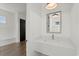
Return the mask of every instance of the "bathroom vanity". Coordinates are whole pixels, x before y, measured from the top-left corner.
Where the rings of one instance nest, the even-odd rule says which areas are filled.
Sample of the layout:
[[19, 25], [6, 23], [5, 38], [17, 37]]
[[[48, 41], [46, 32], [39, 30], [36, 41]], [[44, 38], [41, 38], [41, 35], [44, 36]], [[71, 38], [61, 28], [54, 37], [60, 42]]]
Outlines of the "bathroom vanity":
[[72, 43], [70, 39], [62, 38], [57, 38], [53, 40], [52, 38], [45, 36], [47, 37], [43, 36], [44, 37], [40, 37], [36, 39], [35, 40], [34, 42], [33, 40], [33, 45], [34, 49], [33, 47], [34, 51], [36, 51], [49, 56], [75, 56], [76, 54], [76, 50], [73, 43]]

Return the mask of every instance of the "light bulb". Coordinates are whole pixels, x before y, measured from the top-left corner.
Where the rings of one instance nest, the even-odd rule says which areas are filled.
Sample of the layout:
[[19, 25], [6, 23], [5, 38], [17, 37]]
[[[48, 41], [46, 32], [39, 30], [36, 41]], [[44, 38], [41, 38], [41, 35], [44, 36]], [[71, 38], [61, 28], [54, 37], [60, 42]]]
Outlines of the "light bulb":
[[49, 10], [56, 8], [57, 6], [57, 4], [55, 3], [48, 3], [46, 7], [44, 8], [49, 9], [51, 9]]

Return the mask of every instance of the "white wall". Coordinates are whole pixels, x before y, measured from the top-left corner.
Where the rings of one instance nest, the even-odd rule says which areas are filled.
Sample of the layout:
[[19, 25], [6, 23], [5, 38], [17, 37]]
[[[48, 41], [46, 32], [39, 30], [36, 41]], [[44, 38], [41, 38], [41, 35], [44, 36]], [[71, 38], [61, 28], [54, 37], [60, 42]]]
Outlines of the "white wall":
[[21, 18], [25, 20], [26, 20], [26, 12], [19, 12], [19, 20]]
[[[71, 28], [70, 23], [70, 12], [68, 11], [63, 11], [63, 9], [60, 10], [60, 9], [57, 11], [62, 11], [62, 25], [61, 23], [62, 27], [61, 29], [62, 29], [61, 33], [55, 33], [55, 38], [56, 36], [69, 38], [70, 36], [70, 28], [71, 30], [70, 26]], [[42, 16], [42, 35], [52, 35], [49, 33], [47, 33], [47, 26], [46, 28], [47, 24], [46, 25], [47, 22], [47, 14], [49, 13], [56, 12], [56, 9], [54, 12], [53, 10], [51, 11], [49, 10], [45, 12], [45, 9], [41, 12]]]
[[42, 34], [45, 35], [50, 35], [52, 34], [48, 34], [46, 31], [46, 24], [47, 18], [46, 20], [47, 17], [45, 16], [49, 13], [52, 13], [58, 11], [62, 11], [62, 23], [61, 26], [62, 26], [61, 30], [62, 28], [61, 33], [57, 33], [53, 34], [55, 35], [56, 38], [56, 36], [63, 37], [70, 38], [71, 34], [70, 30], [71, 32], [71, 19], [70, 14], [71, 16], [70, 12], [71, 14], [71, 9], [73, 5], [74, 4], [64, 3], [60, 3], [62, 4], [58, 4], [57, 8], [56, 8], [52, 10], [47, 10], [45, 9], [45, 5], [43, 5], [41, 10], [42, 20]]
[[[19, 35], [20, 34], [20, 29], [19, 28], [20, 26], [19, 26], [20, 25], [19, 22], [21, 22], [19, 21], [19, 18], [23, 18], [23, 19], [26, 19], [26, 15], [25, 14], [26, 14], [26, 12], [24, 12], [26, 8], [25, 8], [25, 5], [24, 4], [22, 5], [22, 4], [7, 4], [7, 3], [2, 3], [0, 4], [0, 15], [3, 15], [7, 17], [7, 23], [3, 25], [2, 24], [0, 24], [0, 46], [6, 45], [6, 44], [14, 43], [14, 42], [19, 42], [20, 41], [20, 36]], [[19, 5], [20, 7], [18, 7]], [[22, 10], [21, 8], [23, 8]], [[24, 6], [22, 7], [22, 6]], [[21, 5], [21, 6], [20, 5]]]
[[[16, 35], [15, 37], [16, 32], [15, 34], [16, 29], [15, 26], [16, 26], [15, 19], [15, 14], [11, 12], [3, 10], [4, 9], [0, 9], [0, 16], [2, 16], [6, 17], [6, 23], [4, 24], [0, 24], [0, 46], [10, 43], [9, 42], [10, 40], [12, 44], [12, 40], [13, 42], [16, 41]], [[8, 43], [7, 42], [8, 40]]]
[[26, 27], [26, 36], [27, 34], [26, 39], [28, 40], [27, 45], [28, 46], [27, 51], [28, 49], [27, 55], [35, 55], [34, 50], [33, 52], [33, 48], [31, 42], [33, 40], [37, 37], [41, 35], [41, 27], [42, 26], [41, 23], [42, 25], [41, 20], [40, 16], [41, 18], [40, 13], [40, 6], [36, 6], [39, 4], [27, 4], [27, 14]]
[[71, 32], [71, 37], [73, 41], [74, 42], [77, 49], [77, 55], [79, 55], [79, 7], [78, 9], [79, 5], [79, 3], [78, 5], [77, 3], [73, 5], [71, 13], [71, 19], [72, 17], [71, 24], [72, 22], [71, 27], [72, 25]]
[[0, 37], [1, 35], [0, 39], [4, 40], [2, 39], [8, 39], [8, 37], [16, 37], [14, 36], [15, 32], [14, 34], [15, 28], [14, 30], [15, 26], [15, 17], [13, 13], [5, 11], [0, 9], [0, 16], [2, 16], [6, 17], [6, 23], [4, 24], [0, 24]]
[[1, 30], [2, 28], [2, 32], [0, 34], [0, 46], [6, 45], [11, 43], [18, 42], [20, 41], [19, 36], [20, 38], [19, 33], [19, 15], [17, 11], [10, 9], [9, 9], [5, 6], [3, 5], [5, 4], [0, 4], [0, 15], [3, 15], [7, 17], [7, 23], [5, 25], [1, 25], [3, 28], [0, 27]]

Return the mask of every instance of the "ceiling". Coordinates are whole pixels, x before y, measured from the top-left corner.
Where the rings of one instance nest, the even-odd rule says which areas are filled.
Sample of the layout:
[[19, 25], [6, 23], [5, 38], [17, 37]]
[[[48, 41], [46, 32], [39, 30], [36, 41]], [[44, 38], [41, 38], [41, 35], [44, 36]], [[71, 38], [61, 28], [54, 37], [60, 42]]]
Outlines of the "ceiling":
[[15, 11], [22, 12], [26, 12], [26, 3], [0, 3], [0, 6], [2, 6]]
[[[49, 10], [45, 9], [46, 3], [30, 3], [33, 4], [36, 8], [40, 8], [39, 7], [43, 10], [47, 12], [48, 11], [50, 11], [60, 10], [65, 11], [70, 11], [73, 5], [72, 3], [58, 3], [58, 4], [57, 8], [53, 9], [54, 10]], [[21, 12], [24, 12], [25, 14], [26, 10], [26, 3], [0, 3], [0, 8], [1, 6], [15, 11]]]
[[44, 7], [48, 4], [44, 3], [39, 3], [34, 5], [36, 6], [34, 7], [40, 7], [42, 11], [46, 12], [44, 11], [48, 12], [46, 11], [52, 11], [61, 10], [67, 12], [71, 11], [72, 7], [73, 7], [73, 3], [57, 3], [58, 5], [55, 9], [49, 10], [48, 10]]

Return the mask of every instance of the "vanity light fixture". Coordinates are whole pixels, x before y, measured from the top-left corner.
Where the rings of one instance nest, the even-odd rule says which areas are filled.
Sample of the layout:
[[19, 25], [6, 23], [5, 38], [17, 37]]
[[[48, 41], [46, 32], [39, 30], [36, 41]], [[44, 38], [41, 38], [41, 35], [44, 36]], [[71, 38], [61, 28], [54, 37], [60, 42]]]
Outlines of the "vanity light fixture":
[[45, 8], [50, 10], [53, 9], [57, 7], [57, 3], [47, 3], [47, 4]]

